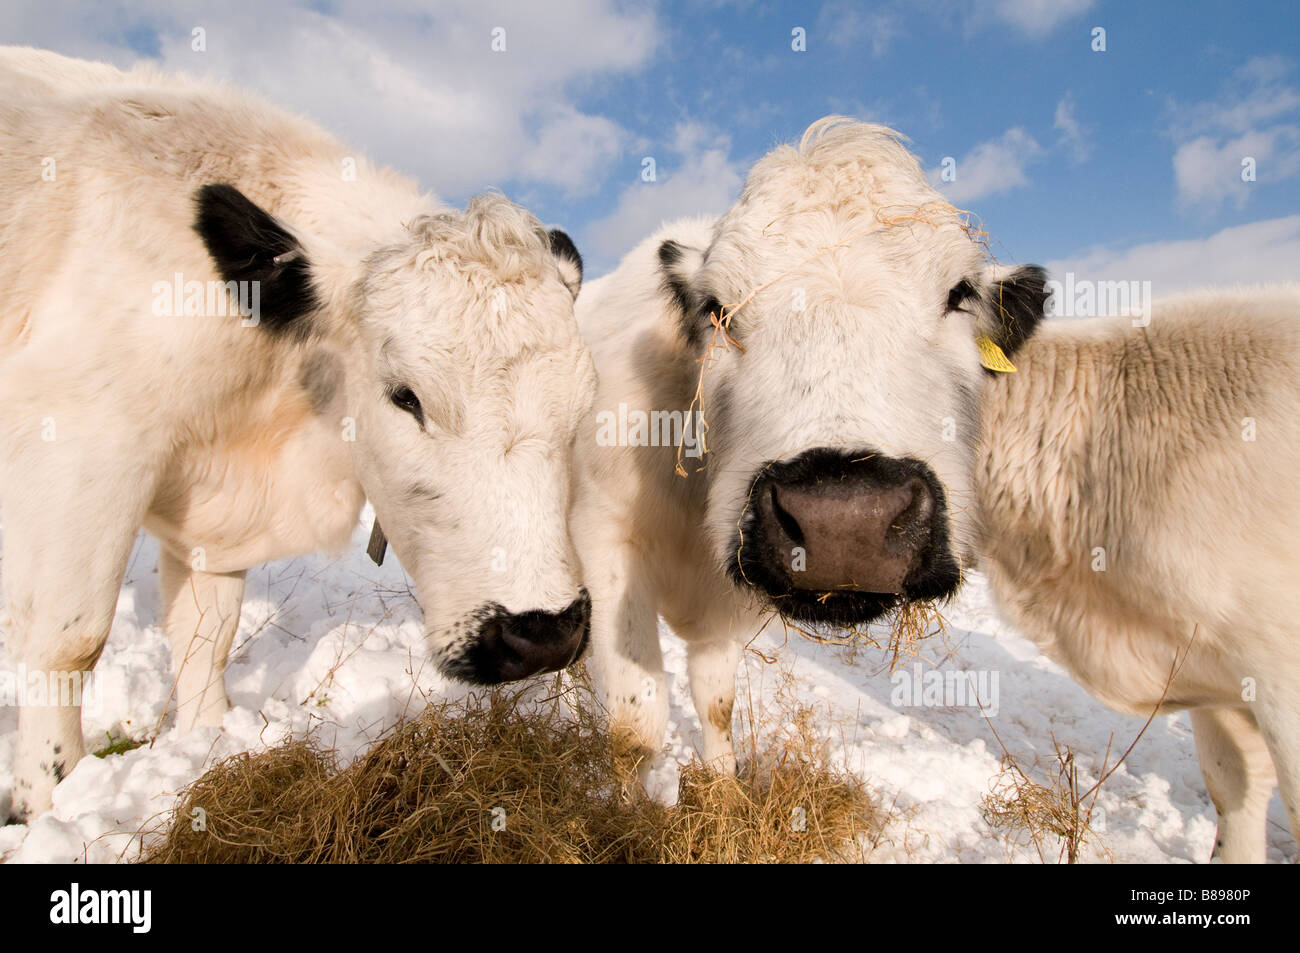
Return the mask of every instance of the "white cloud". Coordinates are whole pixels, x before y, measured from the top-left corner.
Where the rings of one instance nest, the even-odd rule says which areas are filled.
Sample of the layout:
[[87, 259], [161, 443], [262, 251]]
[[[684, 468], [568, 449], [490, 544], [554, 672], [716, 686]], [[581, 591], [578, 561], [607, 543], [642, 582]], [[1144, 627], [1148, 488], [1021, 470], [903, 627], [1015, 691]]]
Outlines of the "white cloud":
[[[1079, 16], [1093, 6], [1095, 0], [993, 0], [991, 11], [996, 17], [1034, 38], [1042, 38], [1057, 28], [1061, 23]], [[981, 2], [980, 7], [987, 5]]]
[[[1212, 137], [1203, 136], [1182, 145], [1175, 152], [1173, 163], [1180, 202], [1217, 208], [1226, 200], [1231, 200], [1237, 209], [1244, 207], [1255, 184], [1284, 180], [1300, 172], [1300, 128], [1293, 126], [1280, 126], [1264, 131], [1252, 131], [1221, 144]], [[1252, 161], [1256, 179], [1253, 183], [1243, 180], [1243, 162]]]
[[1291, 215], [1227, 228], [1202, 239], [1150, 242], [1121, 249], [1102, 247], [1089, 249], [1069, 258], [1045, 263], [1053, 277], [1061, 278], [1072, 271], [1078, 280], [1151, 281], [1152, 292], [1157, 296], [1206, 285], [1263, 282], [1300, 281], [1300, 215]]
[[1019, 127], [1012, 127], [999, 138], [978, 145], [956, 163], [954, 182], [942, 182], [942, 167], [933, 169], [927, 174], [931, 184], [940, 190], [950, 202], [959, 205], [1004, 192], [1028, 183], [1025, 167], [1041, 153], [1041, 148], [1032, 136]]
[[620, 156], [628, 137], [624, 129], [608, 118], [583, 114], [566, 104], [549, 111], [535, 137], [534, 145], [520, 157], [520, 177], [530, 180], [555, 184], [572, 196], [593, 192], [602, 184], [610, 167]]
[[1172, 111], [1172, 134], [1176, 137], [1185, 137], [1210, 132], [1231, 134], [1241, 133], [1300, 109], [1300, 90], [1284, 81], [1293, 68], [1291, 62], [1280, 55], [1253, 57], [1235, 71], [1225, 84], [1224, 91], [1218, 98], [1191, 104], [1175, 104]]
[[822, 37], [834, 47], [842, 51], [869, 48], [874, 57], [881, 57], [887, 52], [890, 42], [902, 32], [900, 18], [895, 12], [882, 10], [863, 10], [861, 5], [850, 0], [835, 0], [822, 6], [816, 22], [816, 35]]
[[1077, 119], [1074, 108], [1073, 97], [1067, 94], [1057, 104], [1054, 116], [1054, 128], [1060, 133], [1059, 142], [1060, 147], [1066, 150], [1074, 163], [1081, 163], [1089, 157], [1093, 148], [1090, 141], [1091, 129], [1083, 127]]
[[655, 180], [649, 182], [639, 179], [624, 189], [612, 214], [590, 224], [586, 230], [586, 244], [597, 261], [615, 261], [666, 221], [683, 216], [721, 214], [736, 200], [743, 180], [744, 170], [730, 158], [730, 140], [697, 123], [682, 123], [675, 128], [670, 150], [679, 157], [674, 161], [650, 152], [655, 161]]
[[[312, 118], [380, 160], [416, 174], [428, 188], [450, 195], [509, 181], [557, 187], [572, 196], [596, 190], [631, 136], [612, 118], [583, 114], [574, 103], [569, 89], [605, 75], [639, 69], [652, 56], [661, 33], [651, 12], [628, 12], [612, 0], [572, 0], [543, 4], [514, 4], [496, 0], [447, 0], [436, 5], [407, 0], [378, 7], [360, 0], [337, 0], [319, 10], [296, 4], [230, 4], [217, 13], [201, 0], [86, 3], [56, 19], [37, 6], [5, 5], [0, 11], [0, 32], [10, 42], [30, 43], [73, 55], [103, 58], [125, 67], [139, 58], [126, 39], [158, 32], [158, 66], [221, 77]], [[206, 29], [206, 52], [193, 52], [189, 39], [195, 26]], [[505, 52], [492, 51], [492, 30], [505, 30]]]
[[[1283, 118], [1300, 112], [1300, 89], [1285, 82], [1293, 64], [1278, 55], [1251, 58], [1226, 81], [1223, 94], [1216, 98], [1192, 104], [1173, 104], [1169, 134], [1177, 144], [1172, 161], [1179, 204], [1216, 210], [1227, 200], [1239, 209], [1245, 206], [1256, 184], [1279, 182], [1300, 173], [1300, 126]], [[1243, 159], [1254, 159], [1256, 183], [1242, 180]]]

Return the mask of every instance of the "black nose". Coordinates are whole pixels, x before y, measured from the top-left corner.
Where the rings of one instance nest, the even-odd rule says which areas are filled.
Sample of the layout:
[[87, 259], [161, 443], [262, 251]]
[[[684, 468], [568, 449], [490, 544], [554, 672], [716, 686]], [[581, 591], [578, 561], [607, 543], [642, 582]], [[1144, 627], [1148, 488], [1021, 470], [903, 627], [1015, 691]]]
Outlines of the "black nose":
[[521, 679], [535, 674], [563, 669], [574, 662], [584, 651], [588, 640], [591, 602], [585, 588], [570, 605], [559, 611], [532, 610], [513, 614], [498, 606], [482, 619], [476, 637], [467, 652], [447, 669], [449, 675], [481, 684], [493, 684]]
[[805, 620], [850, 623], [869, 621], [904, 599], [929, 598], [952, 593], [959, 576], [948, 543], [943, 491], [935, 474], [923, 462], [868, 452], [852, 453], [818, 448], [792, 460], [763, 466], [754, 480], [740, 528], [732, 577], [767, 594], [781, 610]]

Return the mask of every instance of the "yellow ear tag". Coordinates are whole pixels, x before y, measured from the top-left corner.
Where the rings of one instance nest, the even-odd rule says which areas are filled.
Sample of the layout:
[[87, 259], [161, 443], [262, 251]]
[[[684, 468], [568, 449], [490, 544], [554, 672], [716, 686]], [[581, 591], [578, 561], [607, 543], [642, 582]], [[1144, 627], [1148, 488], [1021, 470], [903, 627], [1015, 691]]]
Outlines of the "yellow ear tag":
[[980, 353], [980, 360], [983, 367], [991, 371], [1003, 373], [1016, 373], [1016, 368], [1010, 361], [1000, 347], [987, 336], [981, 335], [976, 338], [976, 343]]

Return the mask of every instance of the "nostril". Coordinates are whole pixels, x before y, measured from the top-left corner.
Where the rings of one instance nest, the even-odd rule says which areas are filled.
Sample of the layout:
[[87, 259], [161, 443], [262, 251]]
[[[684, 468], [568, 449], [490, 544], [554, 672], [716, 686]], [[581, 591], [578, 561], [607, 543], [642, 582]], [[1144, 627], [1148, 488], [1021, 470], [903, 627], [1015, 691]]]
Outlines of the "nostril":
[[914, 478], [907, 484], [908, 495], [906, 504], [891, 521], [887, 533], [889, 537], [897, 539], [910, 537], [914, 538], [928, 533], [935, 506], [934, 498], [927, 484], [918, 478]]
[[774, 483], [770, 488], [770, 502], [774, 516], [783, 531], [792, 542], [801, 546], [805, 543], [803, 531], [796, 518], [781, 505], [776, 485]]

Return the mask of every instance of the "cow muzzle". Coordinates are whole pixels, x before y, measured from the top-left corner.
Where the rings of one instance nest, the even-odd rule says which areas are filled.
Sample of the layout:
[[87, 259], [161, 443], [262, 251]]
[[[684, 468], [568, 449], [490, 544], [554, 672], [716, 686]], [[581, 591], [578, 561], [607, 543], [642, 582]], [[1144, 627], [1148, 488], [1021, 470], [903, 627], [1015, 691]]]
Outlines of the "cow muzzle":
[[477, 630], [465, 651], [442, 667], [445, 675], [477, 684], [496, 684], [525, 678], [536, 674], [561, 670], [576, 661], [586, 649], [589, 636], [591, 601], [585, 589], [570, 605], [559, 611], [532, 610], [512, 614], [499, 605], [488, 606], [480, 615]]
[[850, 589], [878, 593], [902, 594], [904, 581], [916, 569], [930, 542], [935, 499], [927, 484], [918, 477], [907, 477], [896, 483], [859, 478], [801, 481], [793, 484], [764, 480], [755, 501], [769, 558], [779, 563], [796, 588], [819, 590]]
[[772, 597], [778, 608], [800, 618], [851, 623], [871, 620], [904, 599], [931, 598], [952, 593], [959, 576], [947, 543], [947, 524], [942, 487], [929, 467], [919, 461], [869, 453], [849, 454], [818, 448], [792, 460], [764, 466], [752, 483], [731, 575]]

